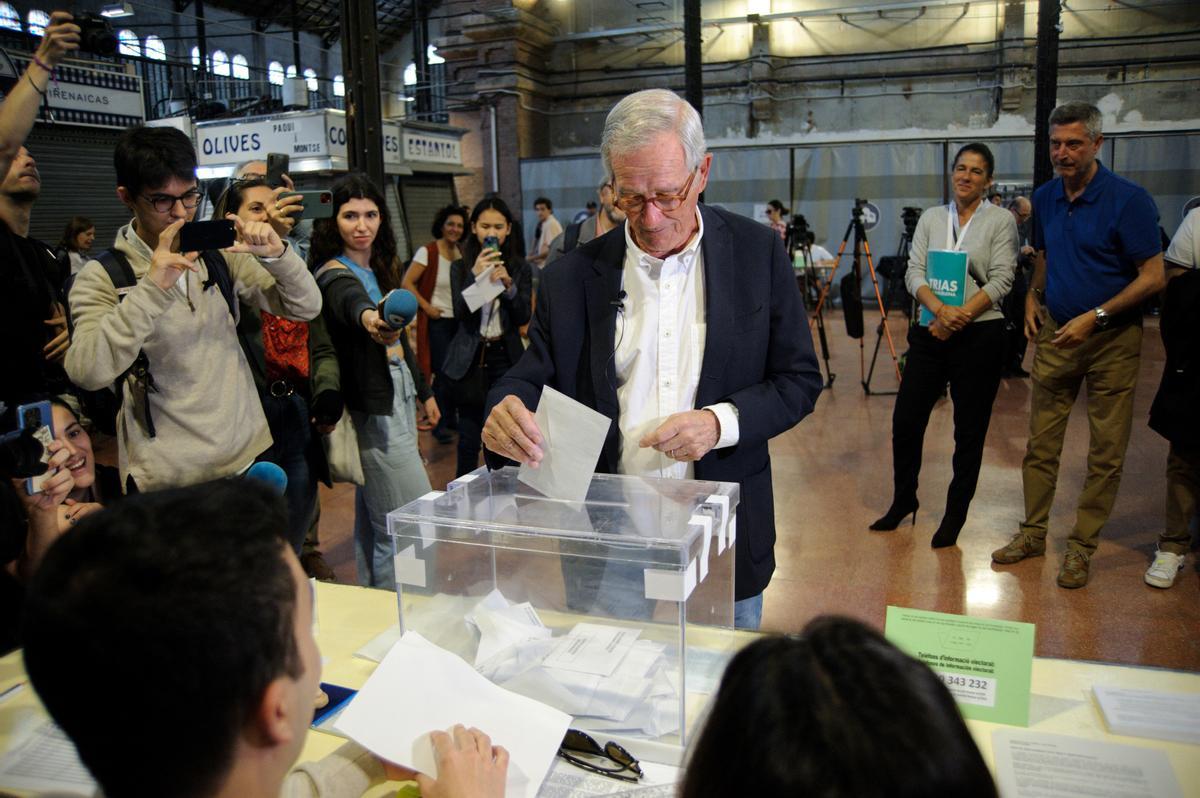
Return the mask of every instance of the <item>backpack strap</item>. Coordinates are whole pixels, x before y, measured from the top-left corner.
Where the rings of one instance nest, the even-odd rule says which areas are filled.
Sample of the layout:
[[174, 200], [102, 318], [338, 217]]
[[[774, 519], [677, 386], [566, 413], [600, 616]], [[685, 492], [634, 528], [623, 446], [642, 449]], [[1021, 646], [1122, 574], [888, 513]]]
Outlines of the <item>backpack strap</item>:
[[[123, 397], [123, 386], [127, 378], [132, 374], [144, 386], [142, 411], [147, 432], [150, 438], [157, 437], [150, 407], [149, 394], [158, 392], [150, 367], [148, 358], [144, 350], [140, 349], [133, 363], [116, 378], [113, 388], [119, 407]], [[101, 264], [117, 292], [118, 302], [122, 301], [126, 295], [136, 287], [137, 279], [130, 263], [123, 253], [115, 249], [109, 249], [100, 253], [95, 259]]]
[[226, 262], [222, 253], [216, 250], [206, 250], [201, 253], [201, 257], [206, 267], [208, 278], [202, 285], [202, 290], [206, 290], [214, 285], [218, 287], [226, 302], [236, 325], [240, 320], [240, 304], [234, 288], [233, 281]]

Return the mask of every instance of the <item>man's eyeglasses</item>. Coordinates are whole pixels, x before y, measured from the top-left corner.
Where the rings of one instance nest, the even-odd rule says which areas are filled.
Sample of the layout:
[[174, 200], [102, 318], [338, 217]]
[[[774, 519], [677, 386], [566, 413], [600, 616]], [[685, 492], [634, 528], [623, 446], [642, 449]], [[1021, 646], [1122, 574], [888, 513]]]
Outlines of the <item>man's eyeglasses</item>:
[[[609, 741], [603, 747], [590, 735], [575, 729], [568, 729], [565, 735], [557, 755], [576, 766], [601, 775], [628, 782], [638, 782], [644, 775], [637, 759], [624, 748], [615, 742]], [[590, 761], [584, 756], [600, 758], [601, 762]]]
[[661, 211], [671, 211], [677, 209], [684, 201], [690, 192], [691, 186], [699, 169], [692, 172], [680, 192], [676, 194], [657, 193], [651, 197], [646, 197], [642, 195], [630, 195], [618, 194], [614, 204], [623, 211], [627, 213], [637, 213], [642, 210], [646, 202], [651, 202]]
[[203, 194], [198, 187], [177, 196], [165, 194], [141, 195], [158, 213], [167, 213], [172, 210], [176, 202], [182, 203], [184, 208], [189, 210], [197, 208], [202, 200]]

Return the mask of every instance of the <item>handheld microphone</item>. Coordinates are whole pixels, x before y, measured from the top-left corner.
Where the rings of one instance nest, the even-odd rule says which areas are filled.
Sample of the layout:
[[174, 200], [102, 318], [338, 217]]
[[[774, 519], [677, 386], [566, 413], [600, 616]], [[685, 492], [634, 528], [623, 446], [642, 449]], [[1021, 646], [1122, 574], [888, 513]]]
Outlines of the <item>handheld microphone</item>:
[[619, 313], [625, 311], [624, 302], [627, 295], [626, 291], [622, 289], [619, 292], [616, 299], [609, 303], [617, 309]]
[[418, 303], [415, 296], [409, 291], [404, 289], [392, 289], [379, 303], [378, 310], [380, 317], [393, 329], [403, 329], [415, 318], [418, 308]]
[[256, 481], [267, 487], [274, 493], [280, 496], [284, 494], [288, 481], [286, 474], [281, 467], [274, 463], [263, 461], [254, 463], [244, 474], [242, 478]]

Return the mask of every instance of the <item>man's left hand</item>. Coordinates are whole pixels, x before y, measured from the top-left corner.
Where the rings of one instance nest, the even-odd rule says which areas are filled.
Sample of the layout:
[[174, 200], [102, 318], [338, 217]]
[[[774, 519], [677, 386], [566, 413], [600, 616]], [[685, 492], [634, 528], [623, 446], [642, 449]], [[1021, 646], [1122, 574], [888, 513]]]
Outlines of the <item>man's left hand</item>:
[[1089, 337], [1094, 330], [1096, 325], [1095, 311], [1088, 311], [1074, 318], [1059, 328], [1051, 342], [1055, 346], [1066, 348], [1072, 348], [1080, 345]]
[[69, 332], [64, 309], [60, 303], [54, 303], [53, 316], [43, 322], [55, 332], [54, 336], [43, 348], [44, 357], [47, 361], [61, 363], [64, 359], [70, 344]]
[[681, 412], [671, 415], [654, 431], [644, 437], [639, 443], [639, 447], [646, 448], [651, 447], [680, 462], [696, 461], [706, 455], [716, 444], [720, 437], [720, 425], [715, 413], [706, 409]]
[[226, 219], [235, 224], [238, 242], [224, 251], [232, 253], [248, 253], [257, 257], [276, 258], [282, 256], [286, 249], [279, 236], [271, 225], [266, 222], [243, 221], [236, 214], [226, 214]]

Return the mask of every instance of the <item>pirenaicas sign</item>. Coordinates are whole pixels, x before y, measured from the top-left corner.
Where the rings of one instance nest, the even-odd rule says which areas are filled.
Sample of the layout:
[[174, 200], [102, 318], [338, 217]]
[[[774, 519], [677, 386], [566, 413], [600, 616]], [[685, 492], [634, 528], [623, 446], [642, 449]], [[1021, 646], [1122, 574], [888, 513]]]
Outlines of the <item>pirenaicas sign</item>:
[[[347, 135], [344, 112], [324, 111], [290, 113], [277, 116], [218, 123], [200, 123], [194, 128], [200, 166], [220, 166], [236, 164], [251, 159], [264, 159], [268, 153], [284, 153], [295, 159], [306, 158], [346, 159], [347, 155]], [[385, 122], [383, 126], [383, 148], [385, 165], [398, 165], [407, 162], [449, 164], [461, 164], [461, 149], [458, 134], [404, 130], [399, 122]]]

